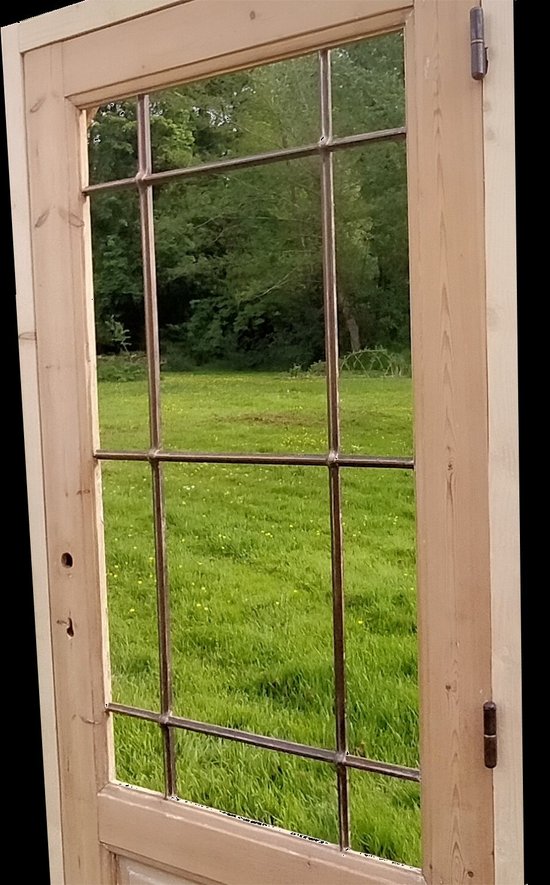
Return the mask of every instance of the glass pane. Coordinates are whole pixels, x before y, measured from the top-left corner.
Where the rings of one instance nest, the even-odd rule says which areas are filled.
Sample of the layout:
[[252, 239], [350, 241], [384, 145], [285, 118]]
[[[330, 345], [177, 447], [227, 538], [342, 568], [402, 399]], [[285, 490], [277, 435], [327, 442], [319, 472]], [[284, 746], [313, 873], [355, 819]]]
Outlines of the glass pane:
[[326, 397], [324, 381], [324, 337], [318, 158], [278, 164], [158, 187], [155, 201], [161, 347], [164, 438], [166, 447], [188, 450], [276, 452], [313, 452], [326, 450]]
[[351, 847], [357, 851], [378, 856], [392, 861], [418, 867], [421, 867], [420, 818], [420, 786], [416, 783], [375, 775], [367, 772], [352, 770], [350, 776]]
[[344, 452], [390, 456], [410, 456], [412, 452], [412, 387], [411, 382], [407, 218], [406, 155], [404, 142], [386, 142], [335, 154], [335, 197], [341, 372], [340, 380], [342, 447]]
[[336, 775], [331, 765], [206, 736], [178, 731], [178, 792], [182, 798], [266, 824], [333, 843], [338, 842]]
[[198, 465], [166, 465], [165, 482], [172, 620], [174, 684], [174, 711], [178, 715], [226, 726], [321, 746], [334, 746], [330, 546], [327, 481], [325, 469]]
[[410, 471], [344, 470], [342, 479], [346, 580], [346, 651], [348, 687], [349, 745], [351, 753], [374, 759], [416, 767], [419, 763], [416, 590], [415, 571], [415, 519], [414, 476]]
[[88, 126], [88, 149], [89, 181], [91, 185], [135, 176], [138, 170], [137, 133], [136, 112], [137, 103], [135, 99], [112, 101], [98, 108]]
[[134, 190], [95, 194], [91, 200], [94, 294], [100, 437], [101, 447], [105, 449], [145, 449], [149, 448], [148, 391], [145, 346], [145, 331], [138, 195]]
[[331, 54], [332, 76], [333, 130], [336, 137], [405, 126], [404, 44], [402, 31], [364, 40], [334, 49]]
[[123, 783], [138, 786], [158, 792], [164, 793], [164, 768], [162, 738], [160, 728], [157, 724], [120, 715], [114, 714], [114, 738], [115, 750], [116, 778]]
[[102, 467], [103, 501], [106, 561], [112, 690], [113, 701], [158, 711], [159, 699], [159, 673], [156, 592], [152, 505], [150, 469], [147, 465], [137, 463], [103, 462]]
[[153, 164], [155, 172], [318, 142], [320, 128], [319, 115], [318, 61], [315, 54], [180, 86], [151, 95]]

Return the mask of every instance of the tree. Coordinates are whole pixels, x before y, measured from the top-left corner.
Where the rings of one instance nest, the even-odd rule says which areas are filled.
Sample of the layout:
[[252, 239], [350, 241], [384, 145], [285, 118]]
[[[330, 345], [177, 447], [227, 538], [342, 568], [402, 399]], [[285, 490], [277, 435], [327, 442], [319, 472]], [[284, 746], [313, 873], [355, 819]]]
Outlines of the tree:
[[[168, 349], [179, 348], [190, 362], [224, 361], [232, 365], [288, 367], [296, 362], [305, 365], [323, 358], [324, 342], [320, 215], [320, 159], [314, 157], [180, 180], [154, 189], [160, 336]], [[345, 351], [380, 345], [402, 348], [408, 345], [408, 286], [405, 163], [404, 145], [384, 142], [335, 154], [335, 195], [341, 348]], [[152, 140], [155, 171], [317, 142], [320, 134], [318, 58], [312, 55], [164, 91], [152, 97]], [[93, 197], [94, 269], [98, 325], [116, 319], [131, 331], [132, 347], [143, 347], [143, 316], [138, 202], [134, 192], [120, 191]], [[404, 96], [401, 36], [394, 33], [332, 51], [334, 126], [337, 135], [402, 125]], [[135, 102], [114, 102], [100, 109], [90, 131], [91, 181], [133, 176], [137, 168]]]

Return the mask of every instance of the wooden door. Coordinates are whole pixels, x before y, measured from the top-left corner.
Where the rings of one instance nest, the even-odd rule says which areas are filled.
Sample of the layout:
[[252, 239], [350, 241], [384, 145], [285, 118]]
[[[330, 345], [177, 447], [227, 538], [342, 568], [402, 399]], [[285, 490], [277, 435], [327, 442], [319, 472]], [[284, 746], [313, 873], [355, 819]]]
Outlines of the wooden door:
[[[485, 82], [471, 78], [469, 4], [462, 0], [217, 0], [130, 0], [116, 4], [90, 0], [4, 30], [4, 43], [22, 368], [53, 881], [61, 883], [315, 883], [516, 883], [522, 880], [519, 702], [518, 550], [511, 106], [510, 3], [489, 0], [485, 4], [490, 65]], [[320, 51], [321, 134], [301, 155], [318, 156], [321, 168], [325, 311], [327, 326], [328, 450], [307, 463], [329, 471], [337, 722], [335, 746], [319, 749], [223, 726], [214, 731], [171, 710], [170, 638], [164, 533], [163, 464], [201, 460], [191, 452], [164, 450], [160, 439], [158, 330], [155, 308], [153, 186], [147, 92]], [[392, 31], [404, 31], [406, 53], [407, 154], [415, 440], [415, 460], [345, 456], [339, 444], [337, 305], [331, 159], [338, 148], [330, 126], [329, 48]], [[340, 475], [344, 468], [415, 469], [421, 746], [422, 864], [420, 869], [350, 850], [348, 838], [348, 772], [418, 781], [416, 769], [352, 755], [346, 743], [343, 626], [345, 597], [341, 567]], [[90, 218], [94, 187], [87, 182], [86, 126], [99, 104], [138, 95], [139, 169], [130, 184], [139, 194], [144, 262], [151, 440], [139, 453], [102, 449], [98, 434]], [[100, 466], [107, 461], [142, 461], [151, 468], [160, 645], [161, 695], [157, 710], [116, 703], [111, 697]], [[189, 730], [313, 760], [333, 770], [338, 787], [339, 845], [326, 844], [177, 800], [174, 769], [176, 735]], [[150, 722], [163, 739], [165, 794], [124, 784], [116, 778], [113, 722], [119, 715]], [[497, 704], [498, 763], [495, 769], [486, 765], [483, 706], [492, 700]], [[403, 137], [398, 128], [364, 136], [364, 141]], [[259, 463], [295, 463], [278, 453], [259, 457]]]

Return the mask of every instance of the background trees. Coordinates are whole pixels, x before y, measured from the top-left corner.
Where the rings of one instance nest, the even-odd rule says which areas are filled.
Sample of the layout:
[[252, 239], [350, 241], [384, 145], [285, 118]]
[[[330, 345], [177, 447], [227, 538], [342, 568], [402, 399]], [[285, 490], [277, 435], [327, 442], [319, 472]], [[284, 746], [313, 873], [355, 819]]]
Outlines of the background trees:
[[[298, 363], [304, 367], [324, 358], [320, 216], [320, 178], [317, 157], [177, 181], [155, 190], [156, 243], [161, 340], [168, 367], [216, 364], [232, 367], [288, 368]], [[403, 141], [352, 149], [335, 154], [335, 190], [341, 353], [380, 346], [399, 352], [408, 349], [409, 336], [405, 149]], [[152, 96], [152, 136], [155, 171], [280, 148], [316, 142], [319, 136], [318, 66], [313, 55], [176, 88]], [[144, 345], [138, 196], [131, 190], [94, 196], [92, 203], [97, 338], [100, 351], [117, 350], [123, 345], [140, 350]], [[404, 125], [404, 92], [401, 36], [395, 33], [332, 51], [334, 134], [343, 135]], [[89, 130], [90, 180], [98, 181], [135, 175], [137, 162], [135, 101], [114, 102], [100, 108]]]

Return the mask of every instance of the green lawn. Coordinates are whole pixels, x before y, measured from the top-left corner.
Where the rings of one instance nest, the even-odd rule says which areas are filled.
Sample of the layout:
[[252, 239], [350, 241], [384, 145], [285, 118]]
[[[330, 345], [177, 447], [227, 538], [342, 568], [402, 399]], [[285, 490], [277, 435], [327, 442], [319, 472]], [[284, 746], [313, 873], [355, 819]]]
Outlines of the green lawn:
[[[325, 468], [270, 467], [170, 464], [165, 466], [168, 560], [171, 597], [175, 714], [326, 747], [334, 745], [328, 480]], [[406, 765], [418, 765], [418, 725], [413, 476], [404, 470], [343, 470], [349, 742], [351, 752]], [[321, 452], [326, 451], [326, 408], [323, 378], [270, 373], [163, 374], [163, 417], [167, 447], [222, 451]], [[114, 700], [158, 709], [158, 669], [150, 469], [145, 463], [106, 463], [103, 472], [113, 691]], [[178, 792], [184, 798], [326, 840], [337, 841], [336, 782], [331, 766], [181, 731], [178, 736]], [[418, 785], [355, 771], [350, 773], [353, 848], [408, 863], [420, 864]], [[411, 380], [348, 375], [341, 380], [343, 450], [382, 455], [411, 454]], [[100, 411], [103, 448], [147, 448], [147, 398], [144, 380], [100, 383]], [[158, 728], [150, 724], [116, 717], [117, 774], [120, 780], [162, 790], [162, 760]]]

